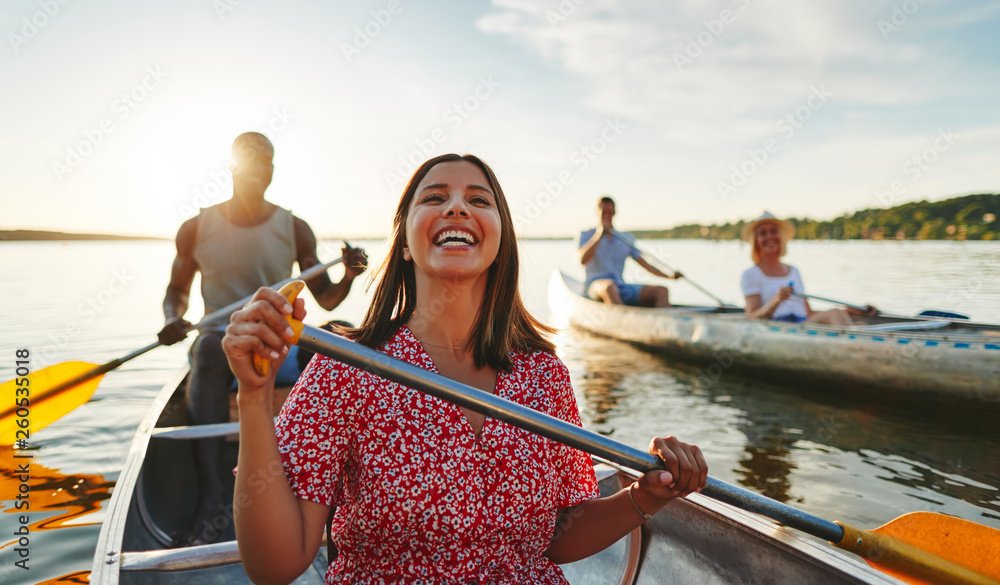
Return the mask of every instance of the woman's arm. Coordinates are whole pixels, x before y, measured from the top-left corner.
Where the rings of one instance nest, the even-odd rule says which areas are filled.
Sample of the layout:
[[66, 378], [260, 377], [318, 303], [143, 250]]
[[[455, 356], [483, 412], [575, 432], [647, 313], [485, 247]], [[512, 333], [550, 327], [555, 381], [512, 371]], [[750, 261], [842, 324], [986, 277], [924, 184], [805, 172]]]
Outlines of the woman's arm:
[[678, 441], [675, 437], [653, 438], [649, 451], [664, 460], [666, 471], [647, 472], [636, 483], [612, 496], [586, 501], [561, 513], [551, 542], [545, 554], [548, 558], [557, 563], [573, 562], [590, 556], [608, 547], [645, 521], [643, 514], [654, 514], [672, 500], [702, 489], [707, 482], [708, 468], [699, 447]]
[[760, 294], [749, 295], [745, 297], [745, 313], [749, 319], [770, 319], [781, 302], [790, 297], [793, 291], [792, 287], [782, 287], [765, 305]]
[[[271, 289], [261, 288], [244, 309], [234, 314], [222, 343], [229, 363], [239, 382], [238, 402], [240, 415], [240, 446], [234, 498], [234, 518], [240, 553], [246, 573], [257, 584], [290, 583], [305, 571], [315, 556], [321, 541], [329, 506], [296, 498], [284, 473], [277, 444], [271, 410], [275, 374], [288, 348], [284, 340], [291, 332], [283, 316], [294, 312], [283, 296]], [[253, 351], [271, 358], [270, 374], [266, 377], [256, 374], [252, 361]], [[293, 309], [297, 319], [305, 316], [304, 303], [300, 298]]]

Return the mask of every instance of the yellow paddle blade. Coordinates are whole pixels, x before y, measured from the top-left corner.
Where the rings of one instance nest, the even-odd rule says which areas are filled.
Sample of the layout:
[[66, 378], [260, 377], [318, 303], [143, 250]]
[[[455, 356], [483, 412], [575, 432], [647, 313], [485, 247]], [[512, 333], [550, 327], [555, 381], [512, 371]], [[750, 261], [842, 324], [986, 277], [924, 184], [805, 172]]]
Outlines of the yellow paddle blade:
[[904, 582], [916, 585], [972, 584], [993, 585], [1000, 584], [1000, 530], [952, 516], [929, 512], [908, 513], [872, 531], [863, 531], [844, 525], [844, 538], [837, 546], [855, 553], [864, 558], [869, 565]]
[[85, 375], [99, 366], [84, 362], [64, 362], [32, 372], [27, 377], [19, 377], [0, 385], [0, 443], [7, 445], [16, 445], [19, 439], [29, 440], [30, 434], [40, 430], [87, 401], [93, 394], [103, 374], [95, 376], [67, 387], [66, 383]]

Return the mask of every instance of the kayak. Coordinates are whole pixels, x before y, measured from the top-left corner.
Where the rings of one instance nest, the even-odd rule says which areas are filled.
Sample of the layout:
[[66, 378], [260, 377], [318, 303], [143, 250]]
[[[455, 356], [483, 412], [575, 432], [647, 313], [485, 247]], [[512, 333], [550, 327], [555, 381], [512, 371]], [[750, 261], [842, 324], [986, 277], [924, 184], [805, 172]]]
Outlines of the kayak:
[[[233, 437], [227, 444], [227, 465], [236, 461], [238, 423], [197, 426], [185, 426], [184, 383], [186, 368], [163, 385], [136, 431], [122, 473], [116, 485], [103, 522], [90, 578], [92, 583], [103, 585], [142, 583], [161, 585], [242, 584], [250, 582], [243, 570], [233, 535], [231, 509], [221, 510], [215, 526], [224, 540], [215, 544], [169, 549], [170, 533], [184, 525], [194, 506], [194, 469], [191, 460], [190, 440], [212, 436]], [[769, 520], [698, 494], [672, 502], [645, 524], [599, 554], [562, 567], [573, 585], [593, 584], [698, 583], [703, 585], [750, 583], [898, 585], [899, 582], [819, 542], [800, 535]], [[602, 493], [608, 496], [633, 481], [626, 472], [602, 465], [596, 468]], [[311, 566], [295, 583], [322, 584], [327, 565], [326, 549], [319, 549]]]
[[1000, 402], [1000, 325], [976, 323], [953, 318], [877, 316], [865, 318], [852, 326], [831, 326], [748, 319], [742, 308], [682, 306], [658, 309], [607, 304], [584, 297], [581, 282], [556, 270], [549, 284], [549, 304], [554, 316], [565, 318], [571, 326], [605, 337], [617, 339], [666, 356], [702, 364], [700, 383], [711, 384], [729, 370], [794, 383], [798, 386], [859, 390], [869, 397], [915, 395], [934, 399]]

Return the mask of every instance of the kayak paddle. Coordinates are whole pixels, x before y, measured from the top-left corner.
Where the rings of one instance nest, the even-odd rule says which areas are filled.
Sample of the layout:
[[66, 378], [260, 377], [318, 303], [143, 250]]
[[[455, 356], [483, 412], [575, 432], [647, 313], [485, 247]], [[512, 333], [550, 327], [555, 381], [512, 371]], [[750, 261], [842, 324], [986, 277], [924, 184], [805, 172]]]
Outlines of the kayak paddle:
[[[874, 530], [866, 531], [822, 519], [743, 488], [710, 477], [701, 494], [734, 506], [769, 517], [785, 525], [829, 541], [836, 546], [860, 556], [874, 568], [909, 583], [933, 585], [956, 584], [1000, 585], [1000, 530], [955, 517], [928, 512], [906, 514]], [[299, 346], [455, 404], [640, 472], [663, 468], [663, 462], [651, 454], [619, 443], [607, 437], [426, 370], [312, 326], [303, 326], [293, 342]]]
[[[79, 361], [59, 363], [27, 374], [16, 378], [0, 385], [0, 442], [15, 442], [19, 439], [27, 439], [30, 432], [37, 432], [89, 400], [104, 374], [141, 355], [163, 344], [157, 341], [127, 355], [100, 365]], [[187, 330], [200, 330], [217, 324], [245, 305], [252, 297], [248, 296], [208, 315]], [[291, 277], [271, 286], [277, 288], [289, 283], [311, 279], [344, 259], [339, 258], [326, 263], [311, 267], [296, 277]]]

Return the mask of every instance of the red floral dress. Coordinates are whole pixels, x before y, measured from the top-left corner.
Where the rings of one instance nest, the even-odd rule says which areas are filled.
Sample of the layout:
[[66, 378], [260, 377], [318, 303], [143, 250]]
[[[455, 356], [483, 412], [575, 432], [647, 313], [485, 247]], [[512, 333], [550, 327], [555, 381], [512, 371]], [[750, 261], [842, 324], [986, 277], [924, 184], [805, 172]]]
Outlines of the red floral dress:
[[[333, 541], [340, 553], [326, 574], [326, 583], [498, 584], [503, 583], [566, 584], [561, 570], [543, 555], [553, 534], [556, 508], [571, 506], [597, 496], [597, 484], [588, 455], [488, 417], [478, 439], [459, 407], [328, 358], [317, 356], [306, 369], [283, 407], [276, 431], [285, 472], [296, 497], [337, 507], [332, 526]], [[566, 366], [554, 355], [542, 352], [527, 354], [512, 351], [513, 369], [497, 376], [496, 395], [579, 425], [580, 419]], [[379, 351], [435, 372], [434, 363], [405, 325]]]

